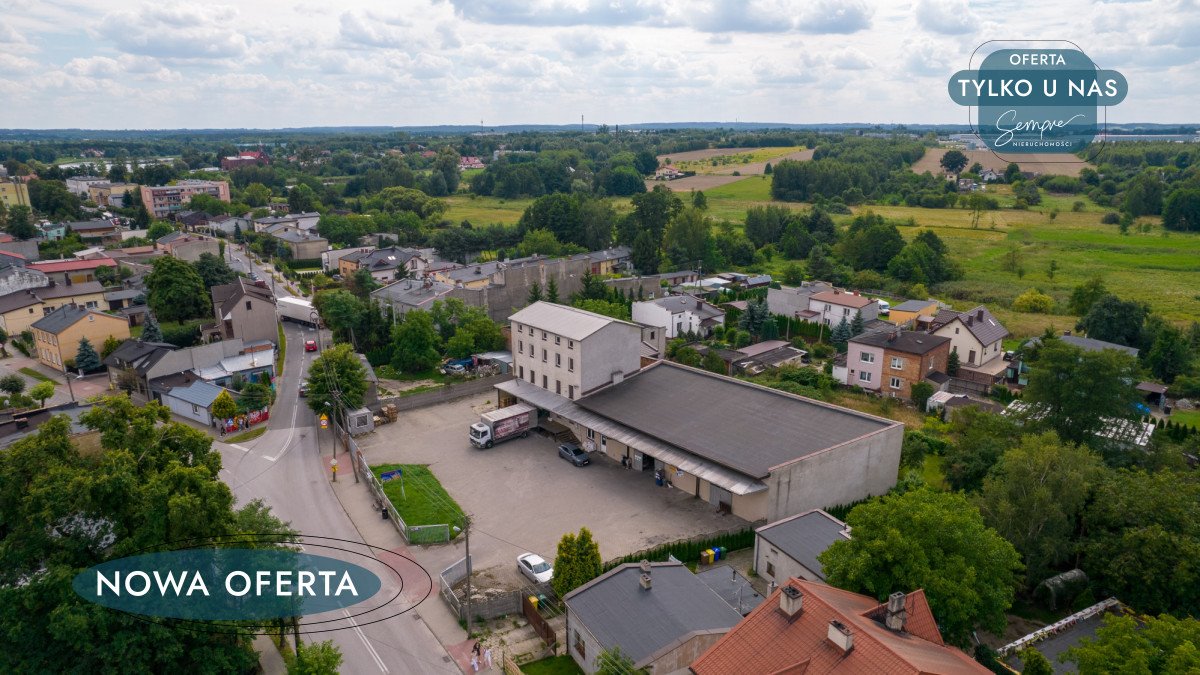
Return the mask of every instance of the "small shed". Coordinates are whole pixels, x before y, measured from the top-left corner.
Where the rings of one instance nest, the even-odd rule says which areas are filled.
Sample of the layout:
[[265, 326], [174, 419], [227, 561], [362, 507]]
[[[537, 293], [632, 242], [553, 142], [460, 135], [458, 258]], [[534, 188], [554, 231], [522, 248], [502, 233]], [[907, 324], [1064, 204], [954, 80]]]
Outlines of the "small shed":
[[1143, 394], [1146, 401], [1151, 405], [1156, 406], [1162, 409], [1166, 403], [1166, 394], [1168, 389], [1168, 385], [1150, 382], [1142, 382], [1137, 385], [1136, 389]]
[[350, 412], [347, 417], [348, 430], [351, 435], [354, 436], [372, 432], [374, 428], [373, 414], [370, 409], [364, 407]]
[[163, 395], [163, 401], [173, 413], [207, 426], [212, 426], [211, 406], [215, 400], [225, 388], [201, 380], [197, 380], [185, 386], [175, 386]]

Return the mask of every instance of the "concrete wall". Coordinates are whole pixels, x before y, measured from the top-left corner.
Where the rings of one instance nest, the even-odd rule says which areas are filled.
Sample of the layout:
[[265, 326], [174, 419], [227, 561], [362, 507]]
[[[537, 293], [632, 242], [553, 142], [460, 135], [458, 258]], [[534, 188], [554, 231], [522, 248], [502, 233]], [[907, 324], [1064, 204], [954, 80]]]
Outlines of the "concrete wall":
[[750, 522], [756, 522], [766, 519], [770, 503], [769, 491], [762, 491], [746, 495], [733, 494], [732, 511], [734, 515]]
[[[811, 570], [778, 549], [760, 536], [756, 535], [755, 544], [754, 570], [757, 575], [768, 581], [781, 585], [792, 576], [812, 581], [822, 581], [815, 570]], [[768, 563], [772, 564], [773, 574], [768, 572]]]
[[884, 430], [777, 468], [765, 481], [769, 487], [769, 501], [766, 519], [773, 521], [809, 510], [850, 503], [871, 496], [883, 494], [896, 484], [904, 429], [902, 424]]
[[722, 631], [706, 631], [689, 634], [680, 640], [678, 646], [666, 653], [639, 664], [653, 675], [680, 672], [687, 672], [691, 664], [729, 631]]
[[[583, 671], [589, 675], [597, 671], [596, 658], [604, 649], [592, 633], [581, 623], [575, 620], [568, 606], [567, 610], [566, 633], [566, 647], [570, 655]], [[577, 633], [584, 646], [584, 655], [580, 656], [577, 646]]]
[[[251, 342], [259, 340], [266, 340], [274, 344], [279, 340], [277, 327], [276, 308], [275, 304], [263, 299], [247, 295], [242, 298], [231, 312], [232, 336], [225, 336], [240, 338], [245, 342]], [[251, 309], [247, 310], [245, 304], [251, 302]]]
[[171, 396], [168, 394], [163, 397], [168, 408], [175, 414], [207, 426], [211, 425], [212, 419], [208, 410], [200, 406]]

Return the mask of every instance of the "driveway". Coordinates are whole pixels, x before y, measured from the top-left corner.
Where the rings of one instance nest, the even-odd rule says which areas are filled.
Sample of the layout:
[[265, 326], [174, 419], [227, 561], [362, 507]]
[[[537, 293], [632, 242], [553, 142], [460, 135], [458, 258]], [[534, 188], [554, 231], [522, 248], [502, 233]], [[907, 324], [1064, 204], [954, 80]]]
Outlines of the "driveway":
[[[468, 428], [483, 411], [494, 408], [494, 393], [402, 413], [395, 424], [383, 426], [358, 441], [370, 464], [397, 462], [427, 464], [449, 493], [472, 517], [472, 556], [476, 570], [487, 572], [501, 587], [522, 583], [515, 569], [515, 557], [526, 550], [536, 552], [552, 560], [562, 534], [586, 526], [591, 530], [605, 560], [678, 539], [749, 525], [734, 516], [719, 514], [708, 504], [678, 490], [655, 486], [652, 473], [628, 471], [599, 452], [592, 453], [592, 465], [578, 468], [557, 457], [556, 441], [536, 434], [497, 445], [489, 450], [477, 450], [468, 442]], [[464, 555], [460, 536], [452, 546], [428, 547], [419, 554], [428, 569], [440, 569]]]

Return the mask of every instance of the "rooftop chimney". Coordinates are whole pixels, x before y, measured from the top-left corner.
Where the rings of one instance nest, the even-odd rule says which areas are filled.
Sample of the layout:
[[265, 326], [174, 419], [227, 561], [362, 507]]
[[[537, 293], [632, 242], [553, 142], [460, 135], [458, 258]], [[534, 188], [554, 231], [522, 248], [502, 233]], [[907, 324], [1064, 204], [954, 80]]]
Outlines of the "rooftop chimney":
[[797, 587], [790, 585], [782, 587], [780, 597], [780, 611], [789, 619], [793, 618], [802, 611], [803, 594]]
[[982, 308], [980, 308], [976, 313], [976, 320], [979, 321], [983, 321], [984, 317], [984, 312]]
[[639, 565], [640, 570], [639, 581], [640, 587], [644, 590], [650, 590], [652, 586], [651, 565], [648, 560], [643, 559]]
[[831, 642], [842, 650], [844, 654], [849, 653], [853, 647], [853, 634], [846, 625], [836, 620], [832, 620], [829, 625], [827, 635], [828, 638]]
[[895, 592], [888, 597], [887, 610], [885, 621], [887, 628], [893, 631], [898, 632], [903, 631], [906, 620], [906, 597], [904, 592]]
[[897, 332], [891, 332], [888, 336], [887, 341], [890, 342], [894, 342], [898, 337], [899, 333]]

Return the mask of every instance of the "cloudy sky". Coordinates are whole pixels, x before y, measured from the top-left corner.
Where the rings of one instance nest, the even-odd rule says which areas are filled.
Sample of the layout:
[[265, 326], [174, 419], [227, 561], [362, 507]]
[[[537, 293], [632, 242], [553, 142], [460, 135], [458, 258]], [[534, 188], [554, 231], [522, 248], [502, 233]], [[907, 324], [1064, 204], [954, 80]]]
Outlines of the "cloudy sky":
[[1108, 121], [1200, 122], [1200, 7], [1195, 0], [1016, 2], [821, 0], [429, 0], [372, 1], [256, 0], [238, 3], [186, 0], [128, 1], [0, 0], [0, 128], [193, 128], [361, 125], [572, 123], [580, 119], [613, 124], [656, 121], [869, 122], [967, 122], [966, 111], [949, 101], [945, 83], [956, 70], [967, 68], [973, 49], [988, 39], [1066, 39], [1078, 43], [1100, 67], [1121, 70], [1130, 82], [1126, 102], [1109, 110]]

